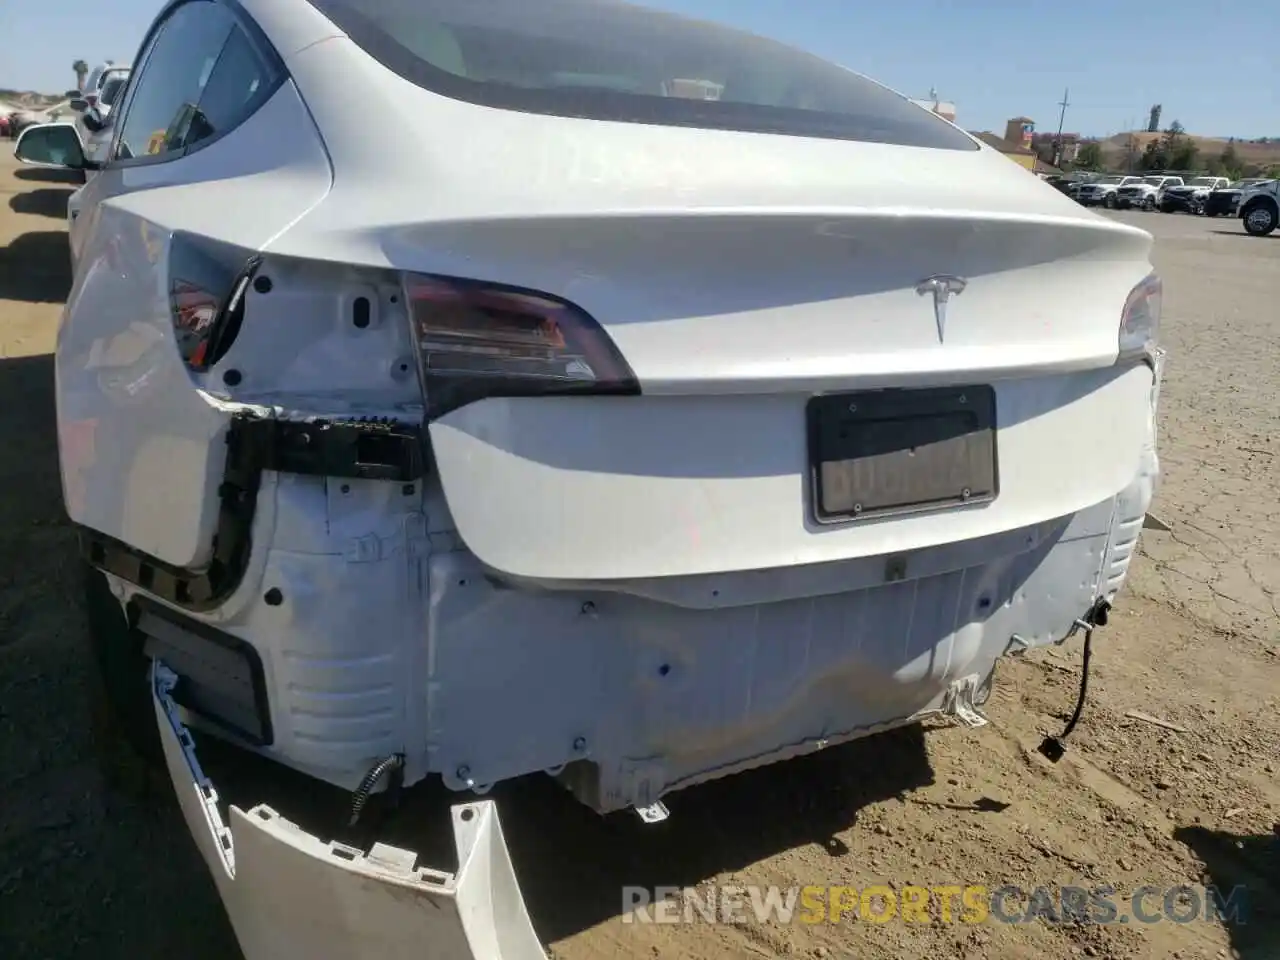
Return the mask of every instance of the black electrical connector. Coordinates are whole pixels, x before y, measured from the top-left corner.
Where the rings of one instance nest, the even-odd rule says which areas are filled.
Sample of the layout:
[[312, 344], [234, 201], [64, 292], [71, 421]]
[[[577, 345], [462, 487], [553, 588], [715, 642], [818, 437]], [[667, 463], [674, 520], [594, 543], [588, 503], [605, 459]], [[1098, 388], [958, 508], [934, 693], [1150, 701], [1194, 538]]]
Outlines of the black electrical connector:
[[1066, 740], [1075, 729], [1082, 715], [1087, 696], [1089, 674], [1092, 650], [1092, 640], [1094, 629], [1107, 625], [1111, 605], [1107, 600], [1099, 599], [1084, 616], [1074, 623], [1071, 634], [1082, 628], [1085, 632], [1083, 649], [1081, 681], [1075, 709], [1063, 731], [1058, 737], [1048, 736], [1042, 741], [1038, 749], [1041, 754], [1054, 763], [1060, 762], [1066, 751]]

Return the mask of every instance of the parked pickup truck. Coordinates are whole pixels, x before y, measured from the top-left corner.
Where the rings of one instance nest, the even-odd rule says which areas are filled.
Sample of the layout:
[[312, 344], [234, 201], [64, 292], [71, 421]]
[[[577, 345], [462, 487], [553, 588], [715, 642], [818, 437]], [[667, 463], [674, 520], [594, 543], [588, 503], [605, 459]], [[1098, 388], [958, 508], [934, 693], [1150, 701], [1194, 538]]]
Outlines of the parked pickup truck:
[[1259, 184], [1267, 182], [1264, 178], [1246, 178], [1231, 183], [1226, 187], [1210, 191], [1206, 199], [1204, 211], [1205, 215], [1212, 217], [1224, 215], [1235, 215], [1238, 211], [1240, 199], [1243, 192]]
[[1116, 206], [1120, 208], [1137, 207], [1148, 210], [1155, 210], [1160, 203], [1163, 191], [1170, 187], [1183, 185], [1183, 179], [1179, 176], [1152, 175], [1140, 179], [1137, 183], [1120, 187], [1117, 191]]
[[1114, 208], [1117, 204], [1117, 190], [1142, 182], [1142, 176], [1108, 175], [1093, 180], [1080, 186], [1075, 195], [1075, 199], [1084, 206], [1102, 205], [1108, 208]]
[[1181, 186], [1170, 186], [1165, 189], [1159, 203], [1159, 209], [1168, 214], [1176, 211], [1184, 211], [1195, 214], [1203, 214], [1209, 193], [1214, 190], [1225, 188], [1230, 182], [1226, 177], [1194, 177]]
[[1239, 217], [1243, 220], [1246, 232], [1254, 236], [1267, 236], [1280, 227], [1280, 179], [1271, 179], [1253, 185], [1242, 192], [1239, 202]]

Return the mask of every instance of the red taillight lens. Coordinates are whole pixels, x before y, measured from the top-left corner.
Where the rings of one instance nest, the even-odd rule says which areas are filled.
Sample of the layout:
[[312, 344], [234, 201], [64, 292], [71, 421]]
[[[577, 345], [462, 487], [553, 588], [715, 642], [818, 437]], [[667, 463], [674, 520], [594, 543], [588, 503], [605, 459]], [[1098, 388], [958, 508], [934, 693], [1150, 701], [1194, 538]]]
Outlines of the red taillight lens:
[[220, 303], [216, 295], [191, 282], [175, 277], [171, 294], [174, 324], [180, 352], [188, 366], [197, 370], [207, 369], [208, 361], [208, 351], [211, 329], [219, 313]]
[[589, 315], [570, 303], [545, 295], [473, 281], [409, 274], [404, 281], [430, 419], [478, 400], [496, 396], [514, 397], [575, 394], [639, 394], [635, 376], [606, 333]]
[[234, 247], [176, 232], [169, 243], [170, 300], [172, 320], [179, 351], [188, 368], [197, 372], [205, 372], [225, 355], [238, 334], [243, 315], [245, 290], [259, 262], [258, 255]]

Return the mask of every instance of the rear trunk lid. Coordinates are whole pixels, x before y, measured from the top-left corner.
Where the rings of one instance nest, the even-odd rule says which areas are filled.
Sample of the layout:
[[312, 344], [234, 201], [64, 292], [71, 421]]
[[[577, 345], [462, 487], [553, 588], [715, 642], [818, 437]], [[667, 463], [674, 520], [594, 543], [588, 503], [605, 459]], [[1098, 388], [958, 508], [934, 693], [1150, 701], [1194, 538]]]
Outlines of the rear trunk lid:
[[[335, 185], [327, 199], [272, 244], [272, 252], [415, 272], [481, 279], [554, 294], [580, 306], [606, 330], [636, 374], [644, 396], [479, 400], [436, 421], [429, 428], [436, 465], [456, 530], [482, 561], [515, 577], [598, 581], [784, 567], [905, 551], [1032, 526], [1111, 497], [1133, 477], [1148, 428], [1150, 371], [1114, 368], [1120, 315], [1128, 293], [1149, 271], [1150, 234], [1094, 215], [997, 154], [537, 116], [450, 101], [389, 76], [379, 79], [389, 95], [368, 106], [357, 128], [341, 105], [334, 55], [316, 60], [316, 47], [290, 63], [303, 89], [320, 88], [314, 110], [334, 157]], [[815, 394], [937, 385], [994, 385], [997, 493], [984, 503], [825, 525], [816, 521], [806, 406]], [[398, 130], [402, 145], [392, 152], [366, 135], [369, 128]], [[467, 137], [438, 137], [439, 129], [466, 129]], [[357, 50], [350, 69], [371, 69]]]

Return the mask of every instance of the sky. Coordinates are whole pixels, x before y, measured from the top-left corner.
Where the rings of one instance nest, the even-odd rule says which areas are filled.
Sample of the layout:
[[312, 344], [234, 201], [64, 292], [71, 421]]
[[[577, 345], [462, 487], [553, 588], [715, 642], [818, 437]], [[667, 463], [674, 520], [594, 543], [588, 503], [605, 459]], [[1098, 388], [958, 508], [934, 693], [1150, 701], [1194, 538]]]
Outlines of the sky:
[[[1280, 0], [1164, 0], [1158, 4], [1133, 0], [876, 0], [644, 0], [651, 5], [733, 25], [802, 47], [867, 75], [907, 95], [922, 98], [934, 87], [941, 98], [957, 104], [957, 123], [967, 129], [1003, 132], [1006, 120], [1022, 114], [1034, 120], [1039, 131], [1056, 131], [1064, 91], [1069, 90], [1064, 130], [1095, 137], [1145, 127], [1148, 110], [1155, 103], [1163, 104], [1162, 127], [1177, 119], [1189, 132], [1209, 136], [1280, 137]], [[153, 0], [0, 0], [0, 37], [6, 38], [0, 62], [0, 87], [58, 92], [74, 87], [73, 60], [131, 62], [143, 34], [162, 2]]]

